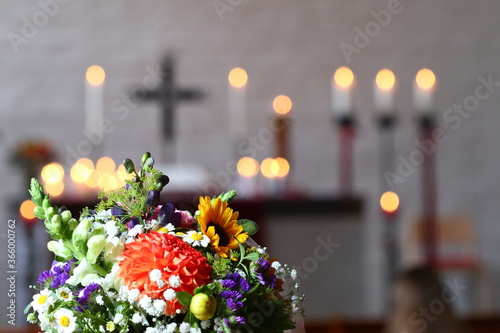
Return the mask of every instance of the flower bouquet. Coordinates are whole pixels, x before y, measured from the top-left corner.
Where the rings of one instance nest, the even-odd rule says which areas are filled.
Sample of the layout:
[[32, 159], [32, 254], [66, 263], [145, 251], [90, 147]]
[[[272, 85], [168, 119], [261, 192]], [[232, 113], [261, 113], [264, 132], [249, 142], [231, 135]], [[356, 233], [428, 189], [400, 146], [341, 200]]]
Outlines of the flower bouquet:
[[129, 158], [123, 163], [131, 178], [123, 188], [99, 195], [101, 201], [94, 210], [84, 209], [79, 219], [73, 218], [70, 211], [52, 206], [49, 197], [38, 182], [33, 178], [30, 190], [37, 217], [44, 220], [46, 228], [52, 239], [47, 248], [55, 254], [55, 260], [50, 269], [39, 276], [37, 291], [26, 310], [30, 322], [38, 324], [43, 331], [64, 333], [79, 332], [176, 332], [185, 333], [249, 331], [274, 333], [294, 328], [295, 315], [303, 315], [299, 305], [303, 298], [297, 294], [296, 272], [268, 256], [265, 250], [249, 238], [259, 227], [252, 221], [238, 218], [238, 212], [233, 211], [228, 204], [235, 195], [235, 190], [213, 198], [200, 196], [198, 209], [193, 215], [187, 211], [179, 211], [171, 204], [160, 205], [160, 192], [169, 182], [168, 177], [155, 168], [153, 158], [147, 153], [142, 156], [139, 169]]

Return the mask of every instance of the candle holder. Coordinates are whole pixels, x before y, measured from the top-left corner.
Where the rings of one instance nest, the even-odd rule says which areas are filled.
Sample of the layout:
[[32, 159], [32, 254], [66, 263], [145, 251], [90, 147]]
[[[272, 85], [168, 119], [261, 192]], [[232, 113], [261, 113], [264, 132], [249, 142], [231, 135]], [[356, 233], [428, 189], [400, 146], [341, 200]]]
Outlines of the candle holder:
[[397, 205], [393, 205], [396, 199], [399, 204], [399, 199], [396, 193], [391, 191], [390, 187], [385, 178], [385, 173], [393, 169], [395, 157], [395, 148], [394, 131], [397, 120], [394, 112], [385, 112], [379, 114], [376, 120], [378, 127], [380, 131], [379, 136], [379, 153], [380, 193], [383, 193], [380, 200], [383, 237], [387, 265], [386, 270], [386, 278], [390, 285], [394, 280], [399, 269], [400, 261], [399, 251], [397, 213]]
[[[421, 236], [424, 254], [424, 261], [425, 265], [432, 267], [436, 266], [438, 262], [437, 216], [436, 176], [435, 169], [435, 151], [427, 151], [421, 148], [420, 149], [423, 158], [421, 179], [422, 193], [422, 215]], [[421, 114], [418, 119], [421, 142], [433, 142], [433, 134], [435, 127], [435, 118], [434, 113], [429, 111]]]
[[340, 194], [344, 196], [352, 196], [352, 182], [353, 176], [352, 172], [353, 166], [353, 145], [355, 133], [355, 119], [351, 112], [335, 117], [335, 121], [338, 128], [339, 142], [338, 150], [339, 180], [339, 186]]

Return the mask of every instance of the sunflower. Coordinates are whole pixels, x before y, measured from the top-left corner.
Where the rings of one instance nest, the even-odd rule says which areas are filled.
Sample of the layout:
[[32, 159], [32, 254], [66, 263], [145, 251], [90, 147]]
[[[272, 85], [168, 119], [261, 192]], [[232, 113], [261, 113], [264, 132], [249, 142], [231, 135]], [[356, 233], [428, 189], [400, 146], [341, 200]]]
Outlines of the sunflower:
[[243, 232], [243, 227], [238, 224], [238, 213], [229, 208], [226, 201], [222, 201], [219, 197], [212, 200], [210, 197], [200, 197], [200, 201], [198, 207], [199, 211], [198, 222], [200, 226], [200, 231], [204, 234], [209, 237], [211, 246], [222, 258], [228, 258], [230, 250], [238, 249], [238, 243], [244, 243], [248, 237], [247, 232]]

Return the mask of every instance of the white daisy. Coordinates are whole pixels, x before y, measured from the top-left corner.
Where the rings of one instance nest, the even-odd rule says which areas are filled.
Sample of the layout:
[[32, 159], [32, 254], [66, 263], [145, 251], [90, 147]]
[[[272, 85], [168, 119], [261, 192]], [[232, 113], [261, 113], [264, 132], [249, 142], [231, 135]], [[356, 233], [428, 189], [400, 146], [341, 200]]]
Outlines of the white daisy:
[[75, 331], [76, 327], [76, 317], [74, 317], [73, 312], [68, 309], [62, 308], [58, 310], [57, 310], [54, 316], [56, 320], [57, 324], [57, 329], [58, 333], [71, 333]]
[[61, 287], [57, 289], [56, 294], [57, 298], [61, 300], [68, 301], [72, 300], [73, 299], [73, 295], [71, 291], [68, 287]]
[[210, 241], [209, 237], [199, 232], [192, 230], [185, 233], [187, 234], [182, 235], [182, 239], [187, 243], [192, 245], [193, 246], [198, 246], [207, 247]]
[[174, 233], [175, 227], [173, 224], [169, 223], [168, 224], [164, 226], [159, 228], [158, 231], [159, 232], [167, 233], [169, 234]]
[[33, 296], [33, 300], [30, 305], [32, 305], [34, 310], [40, 312], [46, 312], [49, 306], [53, 304], [54, 304], [54, 299], [51, 295], [51, 291], [47, 289], [43, 289], [40, 293]]

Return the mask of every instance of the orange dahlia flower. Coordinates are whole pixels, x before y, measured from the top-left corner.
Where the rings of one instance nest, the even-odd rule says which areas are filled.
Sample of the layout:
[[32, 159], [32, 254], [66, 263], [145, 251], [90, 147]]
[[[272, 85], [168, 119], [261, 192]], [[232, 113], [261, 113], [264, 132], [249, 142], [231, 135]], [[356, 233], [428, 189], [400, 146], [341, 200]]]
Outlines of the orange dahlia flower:
[[[193, 294], [195, 288], [210, 283], [210, 276], [212, 269], [202, 254], [186, 243], [173, 235], [153, 231], [149, 233], [140, 234], [136, 241], [126, 244], [123, 254], [124, 259], [120, 263], [119, 276], [123, 278], [125, 285], [130, 289], [137, 289], [143, 294], [155, 299], [162, 299], [166, 301], [167, 305], [165, 312], [168, 315], [173, 315], [182, 307], [176, 298], [172, 300], [164, 299], [164, 292], [169, 289], [188, 292]], [[155, 269], [161, 271], [161, 279], [151, 280], [150, 273]]]

